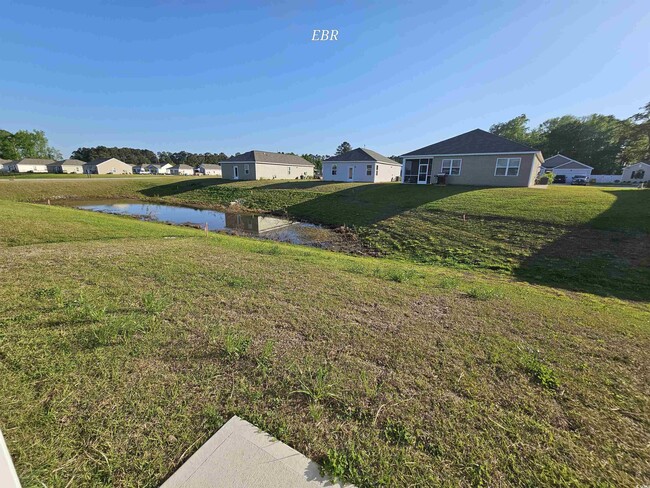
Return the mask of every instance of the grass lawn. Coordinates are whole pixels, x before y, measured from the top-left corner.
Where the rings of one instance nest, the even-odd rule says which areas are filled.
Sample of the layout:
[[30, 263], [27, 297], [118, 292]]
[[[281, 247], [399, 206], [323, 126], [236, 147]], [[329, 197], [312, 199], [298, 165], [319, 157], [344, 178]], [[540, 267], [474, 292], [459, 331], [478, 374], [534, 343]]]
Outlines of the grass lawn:
[[42, 201], [47, 198], [123, 197], [159, 200], [205, 207], [223, 207], [235, 202], [246, 208], [266, 211], [333, 226], [347, 225], [353, 227], [364, 245], [375, 254], [416, 263], [439, 264], [462, 269], [483, 269], [503, 272], [529, 282], [627, 299], [650, 300], [650, 192], [631, 188], [551, 186], [547, 189], [510, 188], [440, 187], [423, 185], [330, 183], [321, 181], [273, 181], [231, 182], [214, 178], [144, 178], [116, 181], [40, 181], [0, 182], [0, 197], [24, 201]]
[[[321, 463], [331, 472], [363, 486], [630, 486], [648, 484], [650, 474], [649, 368], [650, 305], [514, 281], [504, 274], [398, 260], [355, 257], [314, 249], [214, 234], [57, 207], [16, 202], [44, 192], [33, 190], [29, 197], [12, 194], [13, 201], [0, 201], [0, 422], [24, 486], [157, 486], [233, 414], [238, 414]], [[60, 187], [50, 195], [70, 193]]]

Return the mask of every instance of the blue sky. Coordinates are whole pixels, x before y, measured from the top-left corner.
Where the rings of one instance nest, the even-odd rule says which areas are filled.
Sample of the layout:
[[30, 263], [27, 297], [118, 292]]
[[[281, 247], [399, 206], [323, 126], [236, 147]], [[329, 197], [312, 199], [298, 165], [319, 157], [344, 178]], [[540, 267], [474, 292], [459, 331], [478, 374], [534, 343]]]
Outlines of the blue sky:
[[[109, 2], [0, 1], [0, 129], [42, 129], [65, 156], [79, 146], [126, 146], [159, 150], [232, 153], [254, 149], [332, 154], [342, 140], [387, 154], [400, 154], [477, 127], [485, 128], [525, 112], [535, 125], [550, 117], [567, 114], [584, 115], [597, 112], [627, 117], [650, 100], [650, 9], [647, 1], [484, 1], [344, 2], [278, 1], [269, 6], [261, 2], [217, 2], [205, 0], [114, 1]], [[337, 42], [311, 42], [312, 29], [336, 29], [341, 33]]]

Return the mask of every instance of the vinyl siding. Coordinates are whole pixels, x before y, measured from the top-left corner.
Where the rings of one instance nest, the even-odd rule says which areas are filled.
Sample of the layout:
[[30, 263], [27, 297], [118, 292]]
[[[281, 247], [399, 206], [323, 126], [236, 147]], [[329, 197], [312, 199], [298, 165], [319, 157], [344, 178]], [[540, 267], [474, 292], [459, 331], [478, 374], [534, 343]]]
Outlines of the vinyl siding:
[[[328, 181], [353, 182], [389, 182], [399, 178], [402, 166], [371, 162], [323, 162], [323, 171], [322, 169], [323, 180]], [[332, 166], [337, 165], [337, 174], [332, 176]], [[367, 165], [371, 165], [371, 175], [367, 175]], [[352, 180], [348, 178], [350, 168], [352, 168], [353, 174]], [[375, 176], [377, 164], [379, 167], [379, 171]]]

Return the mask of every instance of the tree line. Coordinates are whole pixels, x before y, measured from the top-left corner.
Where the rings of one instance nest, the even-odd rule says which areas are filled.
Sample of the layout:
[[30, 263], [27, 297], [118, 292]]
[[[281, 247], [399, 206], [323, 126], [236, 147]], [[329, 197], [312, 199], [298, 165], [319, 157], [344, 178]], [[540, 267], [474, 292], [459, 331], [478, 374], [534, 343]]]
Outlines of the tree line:
[[620, 174], [624, 165], [644, 161], [650, 161], [650, 101], [637, 113], [626, 119], [619, 119], [611, 115], [594, 114], [582, 117], [569, 115], [548, 119], [537, 127], [529, 128], [529, 118], [524, 114], [505, 122], [495, 124], [490, 127], [490, 132], [541, 150], [546, 159], [559, 153], [593, 167], [595, 174]]

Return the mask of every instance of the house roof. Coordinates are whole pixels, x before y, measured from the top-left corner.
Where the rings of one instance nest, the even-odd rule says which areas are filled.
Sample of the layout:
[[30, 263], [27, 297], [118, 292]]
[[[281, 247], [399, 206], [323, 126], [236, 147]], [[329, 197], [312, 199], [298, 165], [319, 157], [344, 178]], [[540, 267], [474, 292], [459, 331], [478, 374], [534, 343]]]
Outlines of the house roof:
[[333, 156], [323, 161], [324, 162], [362, 162], [366, 161], [371, 162], [380, 162], [397, 165], [401, 165], [401, 164], [374, 151], [364, 148], [357, 148], [337, 156]]
[[39, 164], [48, 165], [54, 162], [54, 160], [50, 159], [29, 158], [25, 158], [21, 160], [16, 162], [16, 164], [30, 164], [35, 165]]
[[66, 160], [62, 160], [51, 163], [53, 165], [58, 165], [62, 166], [71, 165], [77, 166], [86, 164], [86, 163], [80, 160], [76, 159], [64, 159]]
[[537, 152], [539, 151], [531, 147], [488, 132], [481, 129], [476, 129], [465, 133], [407, 153], [401, 156], [408, 156], [425, 155], [429, 156], [438, 155], [486, 154], [525, 153]]
[[193, 169], [195, 168], [191, 166], [186, 164], [179, 164], [172, 167], [179, 169]]
[[221, 169], [221, 168], [220, 164], [209, 164], [202, 163], [200, 166], [206, 169]]
[[314, 165], [301, 157], [295, 155], [261, 151], [253, 150], [242, 154], [228, 158], [227, 160], [221, 162], [222, 166], [224, 163], [247, 162], [262, 162], [266, 163], [313, 167]]
[[90, 165], [98, 165], [109, 161], [114, 160], [121, 163], [128, 164], [116, 158], [98, 158], [83, 164]]
[[624, 167], [623, 169], [627, 169], [633, 167], [642, 165], [650, 168], [650, 162], [645, 162], [641, 161]]
[[556, 168], [561, 166], [566, 169], [581, 169], [585, 168], [589, 169], [593, 169], [592, 167], [585, 164], [577, 161], [561, 154], [558, 154], [547, 159], [542, 163], [542, 167], [548, 169]]

